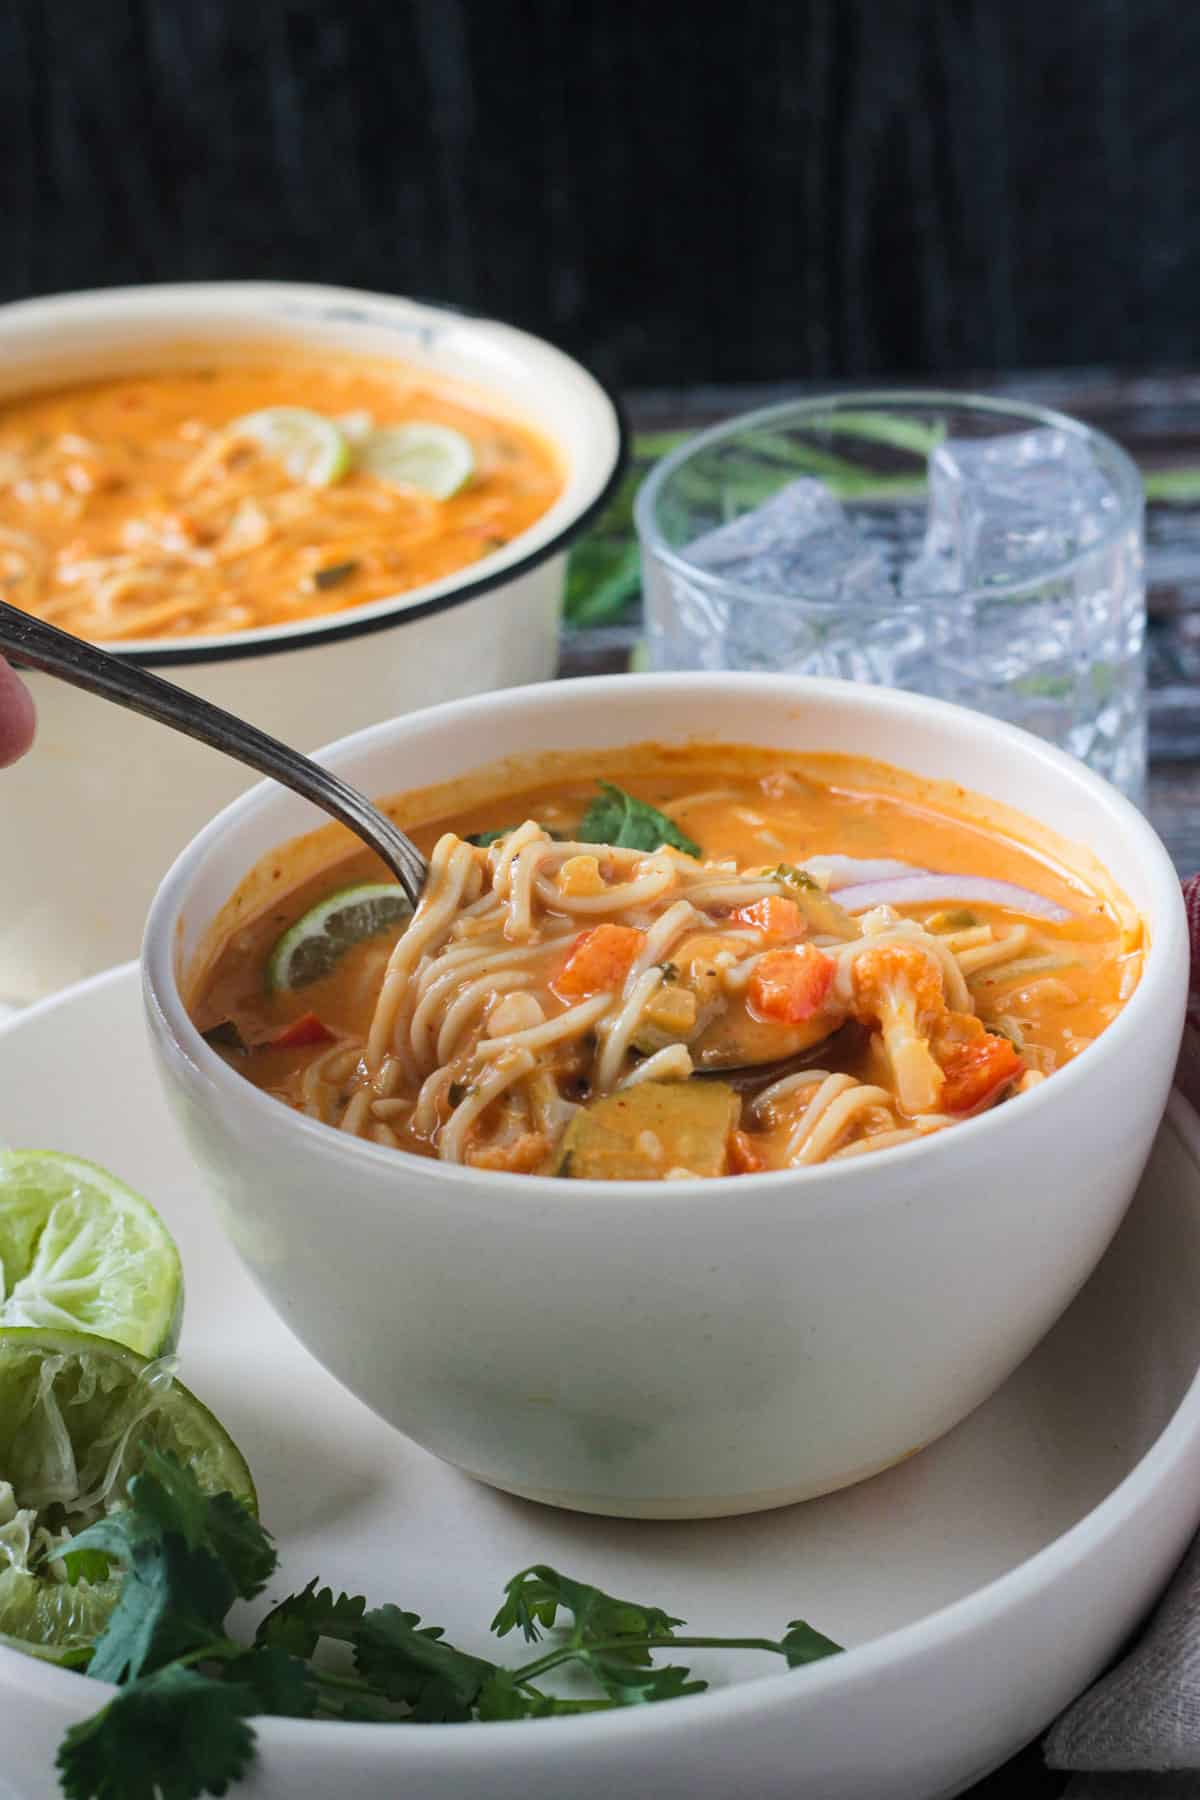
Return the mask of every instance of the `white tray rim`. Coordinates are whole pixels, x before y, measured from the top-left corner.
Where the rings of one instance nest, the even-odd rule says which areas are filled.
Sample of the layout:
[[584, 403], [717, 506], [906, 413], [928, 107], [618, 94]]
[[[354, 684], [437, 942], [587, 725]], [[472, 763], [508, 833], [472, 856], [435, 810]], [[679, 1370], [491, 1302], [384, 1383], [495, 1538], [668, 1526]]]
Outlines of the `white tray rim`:
[[[644, 1748], [682, 1731], [752, 1724], [756, 1716], [794, 1709], [802, 1691], [804, 1706], [830, 1700], [871, 1683], [898, 1665], [952, 1652], [956, 1642], [999, 1620], [1072, 1571], [1122, 1533], [1200, 1447], [1200, 1367], [1159, 1437], [1109, 1494], [1065, 1532], [1011, 1570], [916, 1621], [805, 1668], [801, 1691], [794, 1670], [768, 1674], [693, 1697], [687, 1707], [637, 1707], [564, 1719], [477, 1724], [467, 1733], [458, 1725], [422, 1724], [419, 1733], [423, 1768], [435, 1761], [447, 1771], [478, 1768], [484, 1743], [488, 1762], [509, 1768], [515, 1761], [536, 1772], [536, 1746], [546, 1746], [547, 1731], [568, 1732], [577, 1750], [617, 1751], [624, 1742]], [[305, 1746], [318, 1753], [352, 1752], [356, 1768], [404, 1773], [404, 1744], [414, 1744], [414, 1734], [381, 1730], [376, 1725], [260, 1716], [253, 1721], [262, 1754]], [[66, 1723], [93, 1714], [117, 1689], [0, 1645], [0, 1691], [58, 1711]], [[83, 994], [138, 977], [139, 964], [130, 962], [99, 973], [29, 1007], [0, 1024], [0, 1046], [31, 1017], [43, 1017]], [[1162, 1124], [1174, 1131], [1200, 1174], [1200, 1115], [1176, 1088], [1172, 1093]], [[1200, 1492], [1196, 1493], [1195, 1517], [1200, 1524]]]

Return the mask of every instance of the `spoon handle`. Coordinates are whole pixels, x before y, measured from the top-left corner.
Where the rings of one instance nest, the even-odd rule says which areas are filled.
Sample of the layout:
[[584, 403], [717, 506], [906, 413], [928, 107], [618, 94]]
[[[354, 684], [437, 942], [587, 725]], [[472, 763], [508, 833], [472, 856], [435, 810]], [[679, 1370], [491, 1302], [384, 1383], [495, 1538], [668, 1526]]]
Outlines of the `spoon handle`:
[[27, 667], [55, 677], [175, 729], [271, 777], [332, 815], [367, 843], [393, 871], [415, 909], [427, 874], [424, 859], [410, 839], [354, 788], [319, 765], [253, 725], [187, 691], [0, 600], [0, 651]]

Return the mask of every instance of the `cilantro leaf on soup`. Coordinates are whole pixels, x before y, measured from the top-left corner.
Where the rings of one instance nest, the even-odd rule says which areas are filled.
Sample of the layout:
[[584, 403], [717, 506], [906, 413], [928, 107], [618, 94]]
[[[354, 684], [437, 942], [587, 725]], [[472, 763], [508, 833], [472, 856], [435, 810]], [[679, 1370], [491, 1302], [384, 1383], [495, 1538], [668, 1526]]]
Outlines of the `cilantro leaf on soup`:
[[601, 791], [587, 808], [579, 828], [579, 840], [653, 852], [666, 845], [696, 859], [701, 855], [700, 846], [690, 839], [664, 813], [611, 783], [600, 780], [598, 784]]

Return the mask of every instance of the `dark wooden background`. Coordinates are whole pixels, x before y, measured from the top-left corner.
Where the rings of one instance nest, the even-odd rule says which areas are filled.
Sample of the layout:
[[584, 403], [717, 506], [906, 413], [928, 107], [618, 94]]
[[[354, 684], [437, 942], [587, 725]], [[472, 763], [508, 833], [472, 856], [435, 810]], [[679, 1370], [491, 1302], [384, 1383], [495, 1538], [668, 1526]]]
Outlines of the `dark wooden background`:
[[820, 378], [1103, 363], [1181, 365], [1193, 359], [1200, 331], [1200, 104], [1200, 5], [1170, 0], [672, 0], [25, 0], [0, 6], [0, 298], [115, 282], [256, 275], [331, 280], [452, 300], [512, 318], [556, 338], [620, 384]]

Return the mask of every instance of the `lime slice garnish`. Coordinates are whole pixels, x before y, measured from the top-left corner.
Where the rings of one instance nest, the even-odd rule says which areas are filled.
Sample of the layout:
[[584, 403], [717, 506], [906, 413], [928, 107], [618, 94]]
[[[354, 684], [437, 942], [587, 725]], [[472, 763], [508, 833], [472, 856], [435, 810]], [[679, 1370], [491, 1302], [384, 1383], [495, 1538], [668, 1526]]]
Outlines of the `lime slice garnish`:
[[273, 991], [300, 988], [329, 974], [340, 957], [350, 946], [379, 933], [411, 914], [411, 906], [402, 889], [396, 884], [360, 884], [341, 889], [315, 905], [280, 938], [272, 951], [267, 968], [267, 986]]
[[254, 1484], [242, 1455], [219, 1422], [173, 1375], [173, 1357], [150, 1362], [120, 1344], [77, 1332], [3, 1329], [0, 1338], [0, 1641], [52, 1660], [80, 1661], [103, 1625], [121, 1590], [120, 1573], [90, 1564], [73, 1582], [55, 1553], [69, 1537], [122, 1504], [130, 1478], [140, 1471], [146, 1448], [169, 1452], [189, 1467], [200, 1486], [210, 1493], [229, 1491], [257, 1511]]
[[236, 421], [230, 429], [237, 435], [253, 439], [269, 454], [278, 458], [293, 479], [315, 486], [330, 485], [340, 480], [350, 469], [351, 452], [345, 436], [334, 421], [307, 408], [278, 406], [251, 413]]
[[459, 491], [474, 474], [475, 458], [470, 440], [454, 429], [434, 423], [413, 423], [399, 426], [379, 428], [369, 433], [358, 449], [358, 465], [364, 472], [392, 485], [417, 488], [439, 500], [447, 499]]
[[351, 446], [359, 446], [370, 434], [374, 425], [373, 415], [364, 408], [337, 415], [334, 421]]
[[20, 1150], [0, 1154], [0, 1326], [80, 1330], [115, 1340], [144, 1355], [157, 1356], [174, 1347], [183, 1308], [183, 1272], [175, 1243], [150, 1204], [111, 1175], [89, 1162], [52, 1152]]

